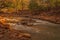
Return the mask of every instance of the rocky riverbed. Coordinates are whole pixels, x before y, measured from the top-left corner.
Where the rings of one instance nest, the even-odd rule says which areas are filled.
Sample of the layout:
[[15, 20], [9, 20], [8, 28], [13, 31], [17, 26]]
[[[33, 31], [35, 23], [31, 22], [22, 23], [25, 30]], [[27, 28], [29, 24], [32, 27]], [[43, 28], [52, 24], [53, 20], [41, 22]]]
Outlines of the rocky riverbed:
[[[17, 34], [19, 30], [20, 32], [21, 30], [21, 32], [29, 34], [28, 36], [27, 36], [28, 38], [30, 34], [30, 36], [32, 38], [28, 39], [24, 39], [27, 40], [60, 40], [60, 24], [55, 24], [47, 21], [36, 19], [29, 18], [23, 17], [16, 17], [12, 18], [4, 17], [5, 21], [6, 19], [5, 24], [8, 25], [9, 25], [11, 30], [15, 30], [11, 32], [13, 33], [10, 34], [14, 34], [12, 35], [16, 34], [12, 32], [16, 31]], [[10, 40], [8, 37], [6, 38], [4, 38], [5, 36], [1, 38], [3, 39], [1, 40], [6, 39], [8, 38], [8, 40]], [[14, 39], [10, 39], [13, 40], [18, 40], [18, 38], [16, 39], [12, 38]], [[9, 33], [5, 34], [8, 35]], [[2, 20], [1, 18], [0, 22]], [[19, 40], [20, 40], [20, 39], [19, 38]], [[23, 40], [23, 39], [22, 38], [22, 40]]]

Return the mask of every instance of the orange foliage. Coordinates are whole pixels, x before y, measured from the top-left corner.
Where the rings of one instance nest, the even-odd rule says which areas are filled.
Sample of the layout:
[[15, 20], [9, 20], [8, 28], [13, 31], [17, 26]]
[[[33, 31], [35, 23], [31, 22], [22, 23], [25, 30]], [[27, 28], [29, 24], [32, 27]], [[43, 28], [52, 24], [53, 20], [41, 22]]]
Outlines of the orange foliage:
[[6, 20], [4, 18], [0, 16], [0, 22], [3, 24], [5, 24]]
[[0, 10], [5, 13], [11, 13], [16, 11], [16, 9], [11, 8], [7, 9], [5, 8]]

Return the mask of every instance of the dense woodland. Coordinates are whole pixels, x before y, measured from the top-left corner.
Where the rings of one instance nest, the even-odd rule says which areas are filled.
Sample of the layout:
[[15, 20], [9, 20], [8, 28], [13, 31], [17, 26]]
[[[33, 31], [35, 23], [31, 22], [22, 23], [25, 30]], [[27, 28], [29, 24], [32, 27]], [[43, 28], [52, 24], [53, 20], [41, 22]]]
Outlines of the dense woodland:
[[0, 9], [7, 8], [8, 9], [13, 8], [19, 10], [27, 10], [25, 9], [30, 10], [46, 10], [58, 8], [59, 10], [60, 4], [60, 0], [0, 0]]

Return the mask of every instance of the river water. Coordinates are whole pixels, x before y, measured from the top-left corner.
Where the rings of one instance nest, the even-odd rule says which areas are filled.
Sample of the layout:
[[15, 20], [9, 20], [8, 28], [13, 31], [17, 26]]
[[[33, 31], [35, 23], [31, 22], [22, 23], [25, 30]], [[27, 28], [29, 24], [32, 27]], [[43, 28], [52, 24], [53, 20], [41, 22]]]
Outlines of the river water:
[[[26, 21], [27, 25], [23, 25], [23, 24], [22, 25], [20, 19], [21, 19], [21, 17], [15, 18], [14, 19], [6, 18], [7, 21], [11, 21], [6, 23], [6, 24], [9, 24], [12, 27], [12, 29], [14, 29], [14, 30], [20, 30], [20, 31], [23, 31], [27, 33], [30, 33], [31, 34], [31, 40], [60, 40], [60, 24], [55, 24], [47, 21], [49, 21], [39, 20], [39, 19], [31, 19], [32, 21], [35, 21], [35, 22], [28, 22], [28, 21]], [[29, 19], [29, 18], [22, 18], [24, 21], [25, 19]], [[12, 22], [12, 21], [14, 21]], [[9, 19], [9, 20], [8, 19]], [[17, 20], [17, 21], [16, 21]], [[16, 22], [15, 21], [16, 21]], [[14, 23], [13, 23], [14, 22]]]

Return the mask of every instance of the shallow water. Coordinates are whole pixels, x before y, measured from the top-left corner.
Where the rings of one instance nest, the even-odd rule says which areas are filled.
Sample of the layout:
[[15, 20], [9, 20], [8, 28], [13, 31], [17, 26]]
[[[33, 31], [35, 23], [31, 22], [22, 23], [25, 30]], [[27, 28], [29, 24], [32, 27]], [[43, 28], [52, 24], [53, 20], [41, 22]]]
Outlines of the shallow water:
[[[23, 31], [31, 34], [31, 40], [60, 40], [60, 24], [56, 24], [46, 21], [35, 19], [31, 19], [35, 21], [35, 22], [25, 22], [31, 24], [32, 23], [32, 26], [30, 26], [19, 24], [17, 24], [22, 22], [18, 21], [16, 22], [18, 23], [13, 23], [7, 22], [7, 24], [8, 24], [13, 28], [11, 29]], [[20, 18], [16, 19], [17, 20]], [[8, 17], [7, 19], [9, 19]], [[28, 19], [27, 17], [26, 19]], [[10, 20], [12, 20], [11, 18]]]

